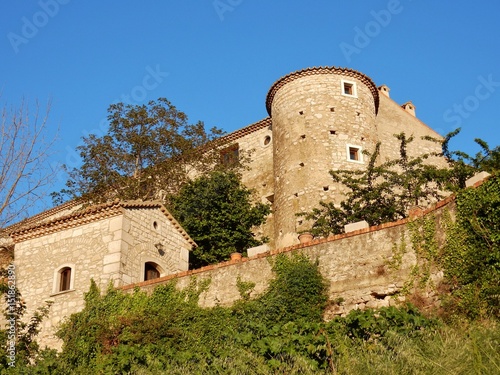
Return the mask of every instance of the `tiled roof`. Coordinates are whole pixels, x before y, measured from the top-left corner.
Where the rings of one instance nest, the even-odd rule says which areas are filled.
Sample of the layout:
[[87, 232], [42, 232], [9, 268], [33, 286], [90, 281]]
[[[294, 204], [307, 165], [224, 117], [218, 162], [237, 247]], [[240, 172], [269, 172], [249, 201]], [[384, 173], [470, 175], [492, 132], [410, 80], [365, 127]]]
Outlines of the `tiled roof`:
[[213, 149], [230, 143], [233, 142], [242, 137], [267, 127], [269, 128], [273, 125], [270, 117], [267, 117], [259, 121], [249, 125], [243, 128], [228, 134], [217, 139], [203, 147], [203, 150]]
[[62, 214], [65, 211], [74, 211], [83, 203], [79, 200], [75, 199], [64, 203], [60, 205], [32, 216], [26, 219], [2, 229], [0, 229], [0, 238], [3, 234], [7, 236], [11, 233], [17, 231], [21, 228], [33, 225], [35, 223], [39, 223], [45, 221], [51, 217]]
[[375, 113], [378, 113], [379, 99], [379, 95], [377, 87], [369, 77], [353, 69], [336, 67], [312, 67], [287, 74], [276, 81], [271, 87], [266, 98], [266, 108], [268, 113], [272, 118], [271, 105], [275, 95], [278, 90], [285, 85], [290, 82], [301, 77], [322, 74], [339, 74], [348, 77], [356, 78], [368, 86], [373, 95], [375, 104]]
[[113, 201], [80, 209], [69, 214], [44, 221], [35, 221], [30, 218], [29, 222], [15, 229], [9, 233], [14, 242], [18, 242], [56, 232], [65, 229], [73, 228], [82, 225], [106, 218], [117, 216], [124, 213], [124, 209], [140, 209], [159, 208], [172, 224], [191, 245], [196, 246], [196, 244], [164, 206], [160, 201], [121, 201], [117, 199]]

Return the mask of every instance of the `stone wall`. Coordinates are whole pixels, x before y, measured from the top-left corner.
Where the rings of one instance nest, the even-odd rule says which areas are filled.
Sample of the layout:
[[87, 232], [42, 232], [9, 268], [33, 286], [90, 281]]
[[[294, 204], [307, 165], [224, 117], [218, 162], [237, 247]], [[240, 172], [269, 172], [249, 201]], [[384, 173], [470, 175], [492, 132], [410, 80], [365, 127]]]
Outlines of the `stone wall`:
[[160, 210], [127, 209], [124, 216], [123, 233], [122, 237], [123, 244], [121, 264], [121, 285], [126, 284], [139, 282], [144, 280], [144, 266], [146, 262], [153, 262], [160, 266], [161, 276], [187, 270], [188, 268], [190, 245], [174, 226]]
[[[408, 137], [414, 135], [414, 140], [408, 145], [408, 154], [414, 157], [428, 153], [441, 152], [441, 146], [433, 142], [421, 139], [426, 136], [442, 139], [440, 135], [416, 117], [412, 115], [391, 99], [385, 95], [381, 94], [380, 99], [379, 111], [377, 116], [376, 123], [378, 135], [378, 139], [381, 143], [381, 162], [399, 158], [399, 143], [393, 135], [404, 132]], [[446, 165], [444, 158], [435, 158], [430, 158], [428, 162], [438, 166], [445, 167]]]
[[[52, 301], [49, 318], [45, 319], [42, 324], [42, 331], [39, 337], [42, 342], [50, 346], [56, 346], [60, 343], [54, 337], [55, 328], [62, 318], [74, 312], [81, 310], [84, 306], [83, 295], [89, 290], [91, 277], [95, 280], [99, 287], [106, 290], [111, 277], [115, 277], [114, 266], [114, 254], [120, 254], [120, 245], [114, 237], [120, 235], [121, 229], [121, 216], [115, 217], [60, 231], [43, 236], [33, 238], [16, 244], [15, 249], [15, 262], [17, 274], [17, 285], [27, 305], [27, 317], [31, 316], [36, 308], [44, 306], [46, 301]], [[66, 266], [72, 267], [72, 280], [70, 289], [62, 292], [58, 292], [58, 270]]]
[[[279, 248], [297, 243], [297, 233], [311, 226], [303, 217], [297, 217], [296, 213], [309, 211], [323, 201], [341, 202], [345, 192], [344, 185], [333, 182], [329, 170], [366, 168], [367, 162], [362, 150], [373, 152], [378, 141], [382, 142], [379, 163], [399, 157], [400, 142], [393, 136], [403, 132], [409, 137], [414, 135], [414, 139], [407, 149], [409, 155], [415, 157], [425, 153], [440, 152], [441, 148], [439, 144], [421, 139], [424, 135], [440, 139], [440, 135], [416, 118], [413, 104], [408, 104], [406, 110], [389, 98], [387, 86], [381, 86], [378, 90], [368, 77], [351, 69], [327, 68], [312, 68], [292, 73], [278, 80], [270, 89], [266, 103], [270, 117], [223, 137], [223, 147], [238, 144], [241, 157], [250, 156], [249, 168], [242, 171], [243, 184], [256, 191], [256, 200], [273, 203], [273, 212], [265, 225], [254, 232], [258, 235], [264, 235], [270, 238], [270, 248]], [[428, 163], [444, 167], [447, 162], [442, 158], [430, 157]], [[358, 149], [360, 159], [352, 161], [348, 153], [351, 147]], [[343, 92], [346, 81], [354, 85], [353, 95], [347, 95]]]
[[[200, 295], [200, 306], [211, 307], [218, 305], [230, 305], [241, 298], [237, 286], [237, 279], [256, 283], [250, 296], [254, 297], [265, 291], [272, 276], [272, 260], [277, 254], [300, 252], [317, 261], [321, 272], [329, 282], [328, 296], [330, 301], [329, 307], [325, 313], [325, 318], [330, 319], [336, 315], [342, 315], [353, 309], [362, 309], [366, 307], [379, 307], [395, 304], [405, 298], [399, 295], [409, 278], [409, 274], [418, 260], [412, 247], [408, 225], [414, 219], [406, 219], [393, 223], [389, 223], [323, 239], [316, 239], [309, 243], [296, 245], [236, 261], [225, 262], [142, 283], [123, 286], [122, 290], [131, 291], [137, 286], [149, 292], [156, 286], [175, 280], [177, 287], [186, 288], [194, 279], [198, 282], [210, 280], [209, 288]], [[420, 212], [421, 216], [430, 215], [438, 221], [444, 210], [454, 210], [454, 201], [452, 197], [439, 203], [435, 208]], [[439, 270], [433, 270], [432, 277], [436, 285], [442, 275]], [[406, 249], [402, 254], [401, 249]]]
[[[328, 171], [342, 169], [358, 169], [365, 168], [367, 163], [363, 161], [362, 149], [374, 147], [377, 136], [375, 124], [375, 100], [370, 86], [363, 82], [356, 76], [347, 77], [340, 72], [301, 76], [283, 85], [275, 94], [271, 104], [272, 112], [274, 147], [275, 202], [278, 208], [275, 213], [275, 239], [278, 247], [288, 246], [297, 243], [297, 233], [308, 228], [309, 224], [294, 215], [299, 212], [310, 211], [321, 200], [334, 200], [341, 195], [342, 186], [333, 182]], [[343, 83], [347, 80], [354, 85], [355, 95], [344, 95]], [[349, 147], [357, 147], [359, 160], [351, 160], [349, 156]]]
[[[239, 136], [231, 140], [233, 144], [237, 143], [240, 151], [240, 155], [245, 165], [242, 171], [242, 183], [248, 188], [255, 192], [252, 200], [272, 205], [274, 201], [273, 155], [273, 142], [271, 124], [270, 119], [264, 119], [255, 125], [258, 125], [257, 130], [249, 132], [244, 132]], [[270, 246], [274, 247], [274, 238], [273, 234], [274, 226], [274, 217], [272, 212], [268, 217], [265, 223], [254, 231], [255, 235], [259, 237], [265, 236], [271, 239]]]

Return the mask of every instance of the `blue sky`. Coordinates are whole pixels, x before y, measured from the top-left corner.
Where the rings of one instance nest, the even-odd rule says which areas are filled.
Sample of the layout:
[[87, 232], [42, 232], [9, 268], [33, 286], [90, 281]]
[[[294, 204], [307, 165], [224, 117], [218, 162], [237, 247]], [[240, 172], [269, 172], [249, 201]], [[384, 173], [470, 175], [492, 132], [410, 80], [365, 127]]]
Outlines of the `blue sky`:
[[[39, 0], [1, 2], [0, 11], [0, 106], [18, 106], [23, 98], [30, 103], [52, 101], [49, 126], [52, 133], [59, 127], [59, 136], [52, 162], [74, 166], [79, 163], [74, 150], [83, 136], [104, 129], [108, 106], [118, 100], [140, 105], [163, 96], [188, 115], [191, 122], [204, 121], [207, 128], [216, 126], [230, 132], [266, 117], [265, 98], [270, 86], [280, 77], [293, 71], [312, 66], [338, 66], [356, 69], [372, 78], [377, 85], [386, 84], [391, 88], [391, 98], [401, 104], [410, 100], [416, 105], [417, 117], [442, 134], [461, 126], [462, 132], [453, 145], [457, 149], [475, 153], [474, 138], [482, 138], [492, 146], [500, 145], [500, 2], [493, 0], [477, 1], [386, 0], [380, 1], [274, 1], [250, 0], [116, 1]], [[64, 186], [64, 175], [60, 174], [53, 189], [58, 190]]]

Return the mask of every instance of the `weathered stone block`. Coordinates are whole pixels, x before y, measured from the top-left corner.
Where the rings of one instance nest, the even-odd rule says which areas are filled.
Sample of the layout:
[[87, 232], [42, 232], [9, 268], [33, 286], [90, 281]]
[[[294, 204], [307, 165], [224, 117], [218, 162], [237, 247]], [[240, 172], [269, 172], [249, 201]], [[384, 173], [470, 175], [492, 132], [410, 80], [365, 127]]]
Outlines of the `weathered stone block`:
[[357, 230], [369, 228], [369, 225], [365, 220], [354, 223], [351, 223], [344, 226], [345, 233], [347, 233], [352, 232]]
[[255, 255], [267, 252], [271, 249], [270, 248], [268, 244], [262, 244], [262, 245], [247, 249], [247, 253], [249, 257], [255, 256]]
[[477, 173], [472, 177], [467, 180], [466, 181], [466, 187], [472, 187], [477, 183], [482, 181], [491, 175], [487, 172], [483, 171], [478, 173]]

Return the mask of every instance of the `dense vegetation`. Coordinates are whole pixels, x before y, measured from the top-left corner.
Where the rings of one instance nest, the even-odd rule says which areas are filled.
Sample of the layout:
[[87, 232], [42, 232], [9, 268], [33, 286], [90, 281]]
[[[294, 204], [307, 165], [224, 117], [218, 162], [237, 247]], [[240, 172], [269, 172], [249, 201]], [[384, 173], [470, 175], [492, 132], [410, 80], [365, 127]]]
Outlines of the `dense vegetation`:
[[323, 323], [322, 314], [327, 304], [325, 281], [319, 272], [317, 265], [304, 256], [296, 254], [291, 256], [278, 256], [273, 266], [275, 277], [266, 292], [251, 300], [248, 294], [253, 287], [251, 282], [239, 280], [238, 285], [242, 299], [231, 307], [199, 308], [197, 301], [207, 282], [195, 281], [187, 288], [179, 292], [173, 283], [157, 287], [151, 295], [138, 290], [129, 295], [111, 288], [102, 296], [94, 283], [85, 298], [86, 307], [63, 324], [58, 334], [64, 342], [61, 354], [49, 349], [31, 353], [32, 364], [19, 358], [15, 367], [1, 370], [7, 374], [257, 374], [497, 374], [500, 368], [498, 346], [500, 331], [498, 324], [492, 320], [482, 324], [462, 322], [463, 326], [458, 329], [446, 325], [436, 318], [425, 317], [415, 307], [408, 305], [400, 308], [390, 307], [377, 310], [353, 311], [344, 318]]
[[[173, 283], [160, 286], [150, 295], [139, 290], [126, 294], [110, 287], [103, 296], [94, 284], [85, 296], [86, 308], [63, 323], [58, 333], [63, 342], [62, 352], [39, 348], [36, 341], [39, 324], [49, 311], [43, 306], [26, 324], [20, 319], [26, 312], [21, 296], [16, 294], [15, 314], [17, 318], [16, 367], [8, 366], [7, 330], [0, 330], [0, 373], [13, 374], [442, 374], [500, 374], [500, 245], [500, 214], [499, 147], [490, 150], [484, 142], [478, 141], [484, 151], [473, 158], [461, 153], [450, 153], [445, 142], [442, 151], [452, 165], [448, 172], [425, 166], [422, 159], [402, 157], [396, 167], [406, 171], [404, 178], [386, 168], [391, 165], [376, 166], [378, 148], [373, 151], [367, 171], [349, 174], [339, 170], [339, 181], [350, 183], [362, 195], [351, 195], [350, 205], [334, 207], [344, 214], [355, 214], [350, 206], [375, 217], [381, 203], [386, 210], [378, 213], [388, 220], [395, 215], [404, 215], [405, 205], [434, 197], [427, 183], [457, 191], [455, 217], [443, 215], [446, 241], [437, 240], [434, 220], [414, 221], [418, 236], [412, 236], [412, 241], [420, 241], [427, 252], [426, 257], [444, 270], [444, 282], [441, 286], [443, 308], [425, 316], [413, 305], [350, 312], [347, 316], [324, 323], [322, 314], [329, 305], [339, 303], [342, 299], [328, 300], [326, 293], [328, 286], [314, 261], [300, 254], [276, 256], [272, 264], [275, 275], [267, 290], [259, 296], [251, 295], [255, 284], [243, 278], [236, 282], [242, 298], [231, 307], [200, 308], [197, 301], [209, 282], [194, 279], [188, 288], [179, 291]], [[249, 192], [241, 188], [236, 174], [215, 172], [209, 177], [187, 185], [185, 194], [201, 195], [201, 202], [178, 209], [196, 213], [195, 207], [202, 211], [207, 202], [217, 203], [210, 193], [230, 186], [227, 199], [231, 202], [234, 188], [238, 191], [235, 199], [241, 201], [249, 197]], [[459, 190], [464, 182], [479, 166], [494, 174], [476, 189]], [[391, 188], [381, 177], [399, 183], [395, 200], [390, 199]], [[400, 134], [401, 153], [411, 140]], [[229, 252], [235, 239], [221, 237]], [[8, 297], [5, 283], [1, 291]], [[184, 221], [195, 220], [186, 215]], [[197, 228], [202, 234], [207, 228]], [[372, 190], [380, 196], [369, 195]]]
[[262, 203], [253, 203], [251, 191], [242, 184], [239, 176], [236, 172], [215, 170], [185, 184], [177, 195], [171, 197], [170, 209], [173, 214], [198, 245], [190, 254], [190, 268], [197, 268], [209, 264], [228, 260], [231, 253], [236, 252], [244, 253], [247, 249], [262, 244], [262, 240], [256, 239], [252, 231], [253, 228], [264, 223], [271, 207]]
[[447, 239], [440, 255], [440, 262], [449, 283], [450, 294], [446, 300], [449, 313], [464, 315], [471, 319], [490, 317], [500, 320], [500, 175], [495, 174], [479, 187], [474, 189], [467, 189], [459, 193], [456, 200], [457, 209], [455, 222], [450, 222], [447, 232]]

